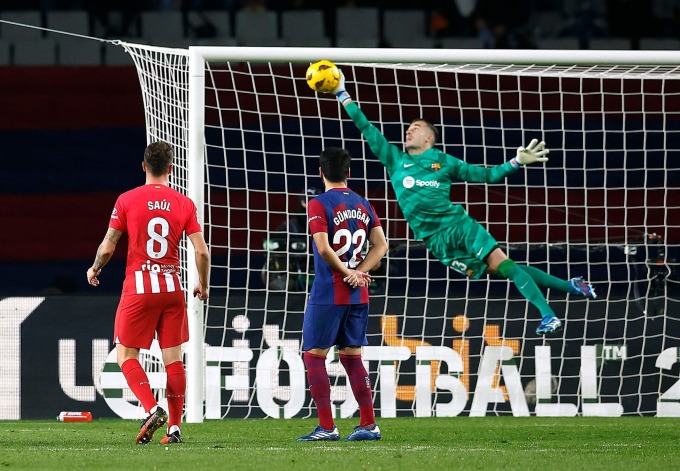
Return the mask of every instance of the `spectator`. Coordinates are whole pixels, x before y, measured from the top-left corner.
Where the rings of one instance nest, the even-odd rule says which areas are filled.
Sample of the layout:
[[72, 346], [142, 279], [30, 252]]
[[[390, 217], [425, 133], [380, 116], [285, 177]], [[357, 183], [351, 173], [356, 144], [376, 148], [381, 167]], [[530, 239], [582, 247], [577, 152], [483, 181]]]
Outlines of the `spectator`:
[[[88, 3], [91, 16], [103, 26], [105, 37], [120, 37], [139, 36], [139, 30], [134, 28], [135, 23], [137, 23], [140, 14], [144, 6], [144, 2], [140, 2], [136, 0], [100, 0]], [[121, 16], [120, 23], [114, 22], [111, 16], [111, 12], [120, 12]]]
[[527, 48], [532, 46], [529, 41], [523, 29], [530, 15], [531, 9], [530, 0], [479, 0], [475, 23], [478, 31], [478, 35], [483, 41], [486, 48]]
[[477, 7], [478, 0], [435, 0], [433, 6], [430, 25], [433, 37], [450, 36], [471, 36], [474, 32], [474, 24], [473, 19], [474, 13]]
[[559, 34], [565, 36], [572, 36], [578, 38], [579, 49], [590, 49], [591, 38], [605, 36], [606, 30], [601, 23], [601, 19], [591, 2], [584, 1], [579, 4], [579, 8], [574, 13], [574, 19], [572, 24]]
[[267, 11], [268, 9], [266, 0], [241, 0], [241, 11]]

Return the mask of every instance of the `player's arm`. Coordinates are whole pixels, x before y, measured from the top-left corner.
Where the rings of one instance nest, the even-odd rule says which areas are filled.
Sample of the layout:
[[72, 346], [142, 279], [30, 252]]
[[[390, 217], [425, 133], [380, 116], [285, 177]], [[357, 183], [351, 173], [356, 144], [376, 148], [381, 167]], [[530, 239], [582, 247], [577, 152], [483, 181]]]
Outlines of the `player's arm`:
[[325, 232], [315, 232], [313, 235], [313, 239], [319, 254], [332, 270], [340, 274], [344, 278], [346, 278], [354, 275], [354, 271], [348, 268], [340, 259], [329, 243], [328, 234]]
[[198, 283], [193, 290], [193, 295], [198, 297], [201, 301], [207, 299], [209, 295], [209, 289], [208, 285], [209, 281], [210, 261], [210, 256], [208, 247], [204, 239], [203, 233], [199, 231], [191, 234], [188, 236], [194, 248], [196, 265], [198, 273]]
[[368, 120], [363, 112], [353, 100], [346, 89], [344, 74], [340, 70], [340, 78], [338, 85], [331, 91], [336, 97], [356, 126], [365, 138], [371, 150], [384, 166], [385, 165], [389, 170], [392, 165], [398, 164], [401, 156], [401, 151], [395, 146], [389, 143], [382, 133], [372, 124]]
[[100, 274], [102, 269], [109, 261], [115, 251], [117, 243], [120, 239], [122, 232], [110, 227], [109, 227], [103, 240], [99, 246], [93, 264], [87, 271], [87, 279], [89, 284], [95, 287], [99, 285], [98, 275]]
[[385, 256], [388, 250], [388, 244], [383, 230], [381, 226], [375, 226], [371, 231], [369, 237], [369, 249], [361, 263], [356, 267], [356, 271], [366, 273], [378, 267], [381, 259]]
[[538, 162], [545, 162], [549, 159], [545, 156], [550, 152], [545, 147], [545, 142], [533, 139], [527, 147], [518, 147], [516, 156], [504, 164], [493, 167], [483, 167], [475, 165], [471, 165], [458, 159], [453, 158], [455, 165], [452, 166], [453, 179], [461, 181], [476, 183], [497, 183], [516, 171], [523, 165], [528, 165]]

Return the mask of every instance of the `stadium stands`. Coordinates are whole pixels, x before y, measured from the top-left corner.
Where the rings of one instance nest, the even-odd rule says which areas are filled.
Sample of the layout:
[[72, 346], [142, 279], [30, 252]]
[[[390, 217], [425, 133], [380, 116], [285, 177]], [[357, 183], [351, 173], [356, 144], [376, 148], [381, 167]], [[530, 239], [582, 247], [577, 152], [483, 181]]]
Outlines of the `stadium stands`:
[[332, 45], [331, 40], [326, 33], [323, 10], [292, 10], [282, 12], [281, 17], [281, 34], [286, 46], [297, 47], [329, 47]]
[[338, 8], [336, 11], [336, 21], [335, 25], [336, 39], [336, 45], [339, 47], [378, 47], [380, 44], [380, 31], [379, 12], [378, 8], [361, 7], [363, 8]]
[[[192, 44], [201, 45], [235, 46], [352, 47], [481, 48], [501, 44], [505, 47], [527, 47], [541, 49], [589, 49], [620, 50], [635, 47], [646, 50], [680, 50], [680, 31], [649, 27], [644, 29], [639, 42], [628, 37], [612, 37], [609, 30], [609, 15], [604, 1], [585, 2], [570, 0], [562, 2], [548, 2], [537, 6], [522, 24], [509, 27], [510, 42], [493, 41], [493, 28], [485, 29], [486, 41], [481, 40], [482, 31], [477, 32], [474, 13], [467, 21], [466, 27], [460, 28], [459, 22], [444, 31], [431, 30], [431, 11], [425, 8], [363, 7], [318, 8], [295, 10], [208, 10], [204, 11], [154, 10], [129, 13], [114, 10], [103, 15], [82, 9], [64, 10], [0, 10], [0, 19], [24, 25], [36, 26], [103, 39], [116, 39], [168, 47], [187, 47]], [[0, 65], [132, 65], [120, 48], [99, 44], [92, 40], [0, 22]]]
[[261, 46], [281, 46], [285, 44], [279, 35], [278, 18], [277, 12], [271, 11], [250, 11], [244, 10], [236, 12], [235, 27], [235, 35], [236, 41], [239, 46], [250, 46], [254, 47]]
[[386, 46], [402, 48], [406, 47], [421, 48], [430, 48], [434, 47], [435, 43], [427, 34], [427, 16], [425, 10], [385, 10], [383, 13], [383, 38]]

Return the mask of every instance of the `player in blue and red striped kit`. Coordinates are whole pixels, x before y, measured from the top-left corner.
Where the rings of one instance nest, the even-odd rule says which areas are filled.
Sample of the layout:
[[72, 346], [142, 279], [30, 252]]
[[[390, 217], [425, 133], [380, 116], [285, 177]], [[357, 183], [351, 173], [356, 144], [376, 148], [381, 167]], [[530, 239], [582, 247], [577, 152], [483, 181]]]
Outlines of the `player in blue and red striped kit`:
[[[313, 240], [315, 276], [304, 316], [303, 329], [303, 351], [310, 391], [318, 412], [319, 426], [309, 434], [298, 438], [298, 441], [318, 441], [339, 440], [340, 435], [332, 416], [329, 379], [326, 367], [326, 357], [331, 347], [338, 346], [340, 361], [344, 367], [360, 411], [360, 425], [344, 440], [380, 440], [381, 432], [375, 421], [370, 379], [363, 365], [360, 348], [368, 343], [366, 334], [369, 310], [368, 284], [372, 281], [368, 271], [378, 266], [388, 249], [384, 232], [374, 209], [370, 203], [347, 187], [351, 157], [347, 150], [339, 148], [328, 148], [320, 154], [320, 171], [327, 191], [308, 203], [308, 221]], [[364, 257], [364, 249], [368, 243], [369, 248]]]

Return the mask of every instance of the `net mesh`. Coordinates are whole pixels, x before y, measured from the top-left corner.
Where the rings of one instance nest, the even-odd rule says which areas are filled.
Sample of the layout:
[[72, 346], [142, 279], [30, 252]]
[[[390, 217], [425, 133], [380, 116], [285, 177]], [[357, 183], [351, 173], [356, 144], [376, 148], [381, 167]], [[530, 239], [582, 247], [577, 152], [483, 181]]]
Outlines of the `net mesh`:
[[[394, 143], [400, 146], [407, 124], [422, 116], [439, 126], [441, 150], [475, 165], [499, 166], [533, 138], [544, 139], [551, 151], [547, 165], [534, 165], [515, 173], [499, 184], [455, 184], [450, 196], [491, 232], [512, 260], [542, 269], [562, 279], [583, 276], [594, 283], [599, 296], [594, 302], [552, 290], [547, 299], [565, 324], [563, 335], [545, 340], [534, 334], [540, 315], [507, 281], [496, 278], [467, 280], [435, 261], [413, 237], [397, 205], [385, 171], [333, 96], [313, 94], [304, 81], [305, 63], [231, 62], [226, 58], [205, 65], [205, 231], [212, 254], [211, 295], [205, 311], [206, 375], [206, 417], [304, 417], [316, 415], [306, 385], [300, 349], [306, 292], [314, 276], [303, 210], [309, 190], [321, 188], [317, 157], [325, 146], [345, 146], [353, 156], [349, 187], [370, 199], [382, 219], [390, 249], [371, 288], [370, 346], [363, 351], [374, 386], [377, 416], [486, 414], [589, 415], [649, 414], [679, 415], [680, 392], [675, 393], [679, 336], [677, 255], [679, 250], [680, 180], [675, 156], [680, 149], [680, 70], [669, 66], [532, 66], [505, 64], [341, 64], [350, 92], [370, 120]], [[179, 151], [173, 185], [186, 190], [188, 52], [125, 44], [138, 69], [145, 105], [149, 140], [166, 139]], [[351, 416], [357, 411], [341, 367], [333, 353], [328, 360], [336, 416]]]

